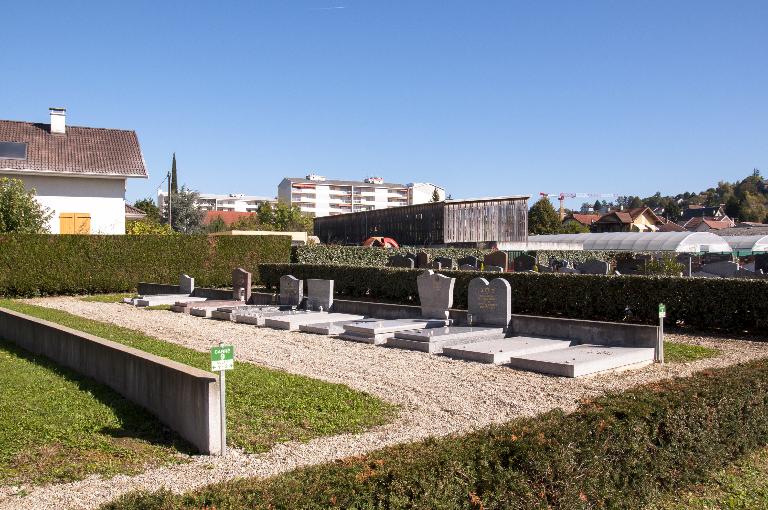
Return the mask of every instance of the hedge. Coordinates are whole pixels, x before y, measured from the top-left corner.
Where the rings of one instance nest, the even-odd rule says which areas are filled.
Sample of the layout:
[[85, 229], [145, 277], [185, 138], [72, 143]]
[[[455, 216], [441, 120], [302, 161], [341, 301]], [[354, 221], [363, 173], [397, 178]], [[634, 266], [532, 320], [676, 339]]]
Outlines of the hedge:
[[397, 249], [386, 249], [370, 247], [328, 245], [307, 245], [294, 248], [291, 261], [295, 263], [312, 264], [332, 264], [367, 267], [385, 267], [390, 257], [398, 254], [403, 255], [410, 252], [414, 254], [421, 251], [428, 253], [433, 259], [437, 257], [448, 257], [456, 260], [468, 256], [474, 256], [482, 259], [485, 254], [492, 251], [473, 248], [432, 248], [404, 247]]
[[195, 277], [197, 286], [225, 287], [231, 285], [231, 272], [234, 267], [241, 266], [254, 272], [254, 283], [258, 282], [257, 264], [264, 262], [288, 262], [290, 255], [290, 242], [288, 238], [273, 236], [234, 236], [146, 235], [107, 236], [101, 235], [0, 235], [0, 295], [21, 297], [42, 295], [72, 294], [133, 291], [140, 281], [176, 283], [181, 272]]
[[[596, 320], [623, 321], [650, 324], [658, 324], [658, 303], [667, 304], [667, 324], [683, 325], [705, 330], [768, 332], [768, 280], [683, 278], [679, 277], [629, 276], [610, 276], [548, 273], [487, 273], [471, 271], [439, 271], [456, 279], [453, 304], [457, 308], [466, 308], [468, 282], [479, 275], [488, 278], [502, 277], [510, 282], [512, 289], [512, 308], [514, 313]], [[316, 278], [334, 279], [336, 293], [347, 298], [371, 298], [405, 304], [418, 304], [416, 278], [421, 271], [408, 269], [296, 264], [263, 264], [259, 266], [260, 280], [268, 286], [277, 286], [280, 275], [291, 274], [301, 279]]]
[[706, 481], [709, 475], [747, 453], [768, 443], [768, 360], [697, 373], [690, 377], [664, 381], [582, 403], [572, 415], [558, 410], [470, 433], [383, 449], [367, 455], [297, 470], [266, 480], [238, 480], [212, 485], [180, 497], [169, 492], [131, 494], [101, 508], [135, 510], [186, 508], [246, 509], [340, 508], [373, 509], [437, 508], [442, 509], [526, 509], [643, 508], [663, 494]]

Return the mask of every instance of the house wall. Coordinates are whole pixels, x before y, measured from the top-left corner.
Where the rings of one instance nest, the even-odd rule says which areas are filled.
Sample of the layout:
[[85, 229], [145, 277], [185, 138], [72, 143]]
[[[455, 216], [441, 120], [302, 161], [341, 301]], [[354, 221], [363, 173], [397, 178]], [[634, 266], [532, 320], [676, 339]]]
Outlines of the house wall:
[[51, 233], [58, 234], [60, 225], [59, 218], [60, 213], [89, 213], [91, 218], [91, 234], [116, 234], [121, 235], [125, 233], [125, 178], [97, 178], [48, 176], [38, 175], [4, 174], [0, 173], [0, 177], [21, 179], [28, 190], [34, 188], [39, 202], [53, 212], [49, 225]]

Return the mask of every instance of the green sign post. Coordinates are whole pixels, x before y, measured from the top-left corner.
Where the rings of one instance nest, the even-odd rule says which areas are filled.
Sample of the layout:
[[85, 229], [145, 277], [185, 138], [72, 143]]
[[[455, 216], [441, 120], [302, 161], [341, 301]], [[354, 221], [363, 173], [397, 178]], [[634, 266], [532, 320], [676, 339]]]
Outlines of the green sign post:
[[664, 303], [660, 303], [658, 307], [659, 323], [659, 328], [657, 344], [656, 349], [656, 361], [662, 364], [664, 363], [664, 319], [666, 316], [666, 307]]
[[226, 415], [225, 392], [225, 371], [234, 369], [234, 347], [230, 345], [224, 345], [222, 341], [218, 346], [211, 348], [211, 370], [215, 372], [218, 371], [220, 375], [220, 429], [221, 455], [225, 455], [226, 451]]

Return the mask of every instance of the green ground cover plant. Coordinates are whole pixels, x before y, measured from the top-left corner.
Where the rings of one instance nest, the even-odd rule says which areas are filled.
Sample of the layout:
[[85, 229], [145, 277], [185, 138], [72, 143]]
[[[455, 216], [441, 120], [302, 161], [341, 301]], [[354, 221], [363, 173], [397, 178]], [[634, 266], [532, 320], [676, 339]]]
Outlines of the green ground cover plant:
[[764, 360], [701, 372], [692, 376], [663, 381], [583, 402], [571, 415], [558, 410], [469, 433], [387, 448], [365, 455], [318, 466], [299, 469], [266, 480], [242, 479], [212, 485], [180, 496], [167, 492], [130, 494], [102, 507], [102, 510], [197, 509], [309, 509], [313, 508], [396, 509], [586, 509], [595, 508], [642, 509], [668, 495], [709, 480], [713, 473], [768, 443], [768, 360]]
[[231, 270], [239, 266], [254, 272], [254, 284], [258, 284], [257, 264], [264, 262], [288, 262], [290, 258], [290, 239], [279, 236], [128, 235], [121, 236], [95, 235], [0, 234], [0, 297], [28, 297], [41, 295], [84, 294], [127, 292], [134, 290], [139, 282], [176, 283], [181, 272], [194, 276], [199, 287], [225, 287], [231, 285]]
[[83, 478], [90, 474], [111, 475], [142, 471], [145, 467], [180, 461], [179, 452], [192, 452], [184, 441], [144, 410], [103, 385], [20, 349], [8, 342], [0, 340], [0, 460], [0, 485], [15, 485], [25, 483], [65, 482]]
[[[454, 294], [454, 308], [466, 308], [467, 290], [470, 280], [480, 276], [487, 278], [504, 278], [511, 283], [513, 300], [512, 313], [606, 321], [658, 324], [658, 303], [665, 303], [667, 308], [666, 324], [683, 326], [703, 331], [768, 332], [768, 300], [763, 298], [768, 292], [768, 280], [716, 279], [646, 276], [615, 276], [539, 273], [489, 273], [477, 271], [439, 271], [456, 279]], [[300, 279], [315, 278], [335, 279], [335, 293], [342, 299], [372, 299], [405, 304], [418, 304], [416, 277], [423, 271], [413, 269], [300, 264], [259, 264], [258, 269], [261, 281], [266, 285], [276, 289], [281, 275], [290, 274]]]
[[717, 349], [694, 345], [675, 342], [670, 342], [664, 341], [664, 356], [665, 362], [676, 363], [682, 363], [695, 361], [719, 356], [722, 352]]
[[[392, 418], [396, 411], [394, 407], [370, 395], [353, 390], [348, 387], [245, 363], [236, 362], [236, 368], [227, 374], [228, 432], [228, 443], [249, 452], [264, 452], [277, 443], [294, 440], [304, 441], [320, 436], [360, 431], [384, 423]], [[137, 331], [14, 300], [0, 300], [0, 306], [91, 334], [204, 370], [210, 370], [210, 353], [200, 352], [145, 335]]]

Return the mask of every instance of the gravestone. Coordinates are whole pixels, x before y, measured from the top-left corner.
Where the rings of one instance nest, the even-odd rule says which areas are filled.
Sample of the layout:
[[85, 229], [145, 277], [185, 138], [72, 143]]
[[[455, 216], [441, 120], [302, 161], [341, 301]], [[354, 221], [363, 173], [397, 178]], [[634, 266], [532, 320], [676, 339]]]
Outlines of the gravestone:
[[303, 281], [291, 275], [285, 275], [280, 278], [279, 304], [285, 306], [299, 306], [303, 299]]
[[475, 278], [470, 281], [468, 288], [468, 320], [471, 313], [471, 325], [485, 325], [507, 327], [511, 319], [511, 284], [503, 278], [494, 278], [490, 283], [484, 278]]
[[609, 274], [610, 266], [607, 262], [594, 259], [589, 259], [580, 265], [579, 269], [582, 274], [605, 275]]
[[463, 264], [459, 266], [459, 270], [464, 271], [476, 271], [479, 269], [475, 266], [466, 264]]
[[702, 266], [701, 271], [702, 272], [715, 275], [722, 277], [731, 277], [739, 270], [738, 264], [728, 261], [721, 261], [708, 264]]
[[454, 262], [452, 258], [444, 257], [437, 257], [434, 262], [438, 262], [441, 264], [441, 268], [449, 270], [454, 268]]
[[557, 271], [558, 273], [567, 274], [577, 274], [580, 272], [579, 271], [573, 268], [569, 267], [562, 267]]
[[307, 310], [320, 310], [321, 306], [323, 311], [329, 311], [333, 303], [334, 280], [314, 279], [307, 279]]
[[514, 259], [514, 267], [515, 271], [521, 271], [519, 272], [529, 271], [533, 270], [536, 265], [536, 258], [528, 254], [522, 254]]
[[232, 275], [233, 299], [249, 302], [251, 296], [252, 276], [250, 272], [248, 272], [242, 268], [237, 268], [233, 270]]
[[195, 285], [194, 284], [195, 279], [185, 274], [181, 274], [179, 280], [180, 293], [185, 294], [192, 294], [194, 290]]
[[433, 261], [428, 263], [425, 267], [426, 269], [441, 270], [442, 268], [442, 264], [437, 261]]
[[443, 275], [434, 273], [432, 270], [428, 270], [417, 276], [417, 284], [422, 313], [422, 317], [430, 319], [439, 319], [444, 320], [448, 319], [449, 313], [448, 311], [453, 304], [453, 294], [455, 283], [455, 278], [450, 278]]
[[759, 254], [755, 256], [754, 269], [756, 273], [761, 271], [764, 273], [768, 272], [768, 254]]
[[484, 266], [497, 266], [502, 268], [502, 271], [507, 271], [508, 267], [508, 254], [503, 251], [494, 251], [484, 256]]
[[489, 265], [485, 265], [484, 267], [484, 271], [489, 272], [504, 272], [504, 269], [500, 266]]
[[413, 269], [415, 266], [415, 259], [401, 255], [396, 255], [389, 258], [388, 267], [395, 267], [408, 268]]
[[476, 257], [472, 256], [469, 256], [458, 259], [458, 265], [460, 266], [465, 265], [469, 265], [474, 266], [475, 269], [478, 269], [480, 266], [480, 260]]
[[430, 256], [428, 253], [424, 252], [418, 252], [416, 256], [416, 267], [419, 268], [427, 268], [427, 266], [430, 262]]

